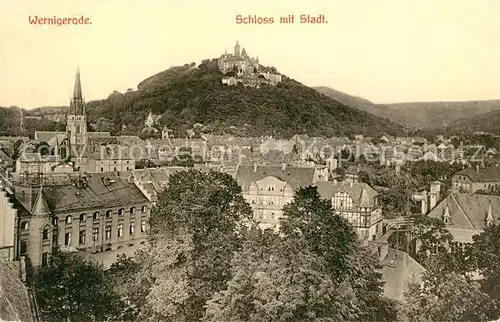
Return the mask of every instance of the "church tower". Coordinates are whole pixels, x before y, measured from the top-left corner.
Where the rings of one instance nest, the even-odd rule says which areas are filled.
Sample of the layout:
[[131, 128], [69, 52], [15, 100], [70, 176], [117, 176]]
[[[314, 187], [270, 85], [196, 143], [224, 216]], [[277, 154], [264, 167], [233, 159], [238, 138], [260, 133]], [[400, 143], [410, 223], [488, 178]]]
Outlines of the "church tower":
[[77, 70], [74, 88], [73, 95], [70, 102], [70, 110], [67, 118], [67, 122], [66, 131], [70, 146], [79, 149], [84, 147], [87, 143], [87, 127], [85, 111], [85, 103], [83, 98], [82, 93], [79, 67]]
[[234, 56], [239, 57], [240, 55], [240, 46], [238, 41], [237, 41], [235, 46], [234, 49]]

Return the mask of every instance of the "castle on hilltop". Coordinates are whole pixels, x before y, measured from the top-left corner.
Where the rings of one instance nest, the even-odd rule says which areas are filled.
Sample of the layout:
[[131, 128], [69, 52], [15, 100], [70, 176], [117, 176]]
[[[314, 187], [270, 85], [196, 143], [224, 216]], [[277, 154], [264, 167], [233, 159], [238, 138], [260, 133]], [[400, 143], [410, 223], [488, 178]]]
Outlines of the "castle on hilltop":
[[226, 75], [222, 79], [222, 83], [229, 85], [237, 85], [239, 82], [245, 86], [258, 87], [262, 84], [266, 84], [275, 85], [283, 80], [280, 74], [272, 72], [267, 68], [263, 68], [259, 63], [258, 57], [250, 57], [244, 48], [240, 49], [238, 40], [234, 48], [234, 52], [233, 54], [225, 52], [218, 60], [218, 69]]

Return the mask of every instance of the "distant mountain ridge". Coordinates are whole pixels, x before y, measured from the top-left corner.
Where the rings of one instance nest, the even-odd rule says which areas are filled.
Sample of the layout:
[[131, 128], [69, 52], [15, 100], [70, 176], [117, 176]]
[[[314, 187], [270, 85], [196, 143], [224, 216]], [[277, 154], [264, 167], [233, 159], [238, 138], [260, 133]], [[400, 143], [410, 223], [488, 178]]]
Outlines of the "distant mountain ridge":
[[327, 87], [313, 87], [319, 92], [350, 106], [366, 111], [377, 116], [385, 118], [409, 128], [418, 129], [416, 128], [426, 129], [437, 128], [447, 126], [458, 120], [472, 117], [493, 111], [500, 110], [500, 100], [470, 101], [444, 102], [417, 102], [386, 104], [376, 104], [365, 99], [350, 95]]
[[373, 135], [378, 136], [384, 134], [398, 135], [404, 133], [404, 128], [389, 121], [348, 106], [323, 95], [304, 85], [283, 75], [283, 81], [274, 86], [264, 84], [260, 88], [246, 87], [240, 84], [233, 86], [222, 84], [223, 74], [218, 70], [217, 59], [203, 61], [201, 65], [196, 66], [192, 63], [173, 67], [147, 78], [139, 83], [137, 91], [128, 91], [124, 93], [114, 92], [105, 99], [88, 102], [87, 111], [91, 122], [104, 118], [109, 119], [115, 126], [115, 131], [124, 134], [139, 133], [144, 127], [144, 122], [150, 111], [157, 116], [160, 127], [166, 126], [181, 135], [195, 124], [201, 124], [207, 133], [228, 133], [245, 136], [273, 135], [279, 137], [290, 137], [296, 134], [308, 134], [312, 136], [345, 136], [357, 134]]

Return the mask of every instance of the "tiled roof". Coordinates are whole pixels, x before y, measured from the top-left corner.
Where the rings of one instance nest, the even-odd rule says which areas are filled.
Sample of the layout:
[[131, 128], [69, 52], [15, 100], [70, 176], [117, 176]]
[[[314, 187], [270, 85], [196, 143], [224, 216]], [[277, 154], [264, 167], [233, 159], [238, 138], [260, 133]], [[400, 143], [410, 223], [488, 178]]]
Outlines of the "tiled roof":
[[[23, 204], [26, 208], [33, 211], [47, 207], [53, 212], [80, 211], [87, 209], [106, 208], [130, 205], [148, 202], [148, 200], [135, 185], [117, 176], [106, 174], [94, 174], [88, 177], [87, 185], [82, 187], [78, 187], [73, 184], [68, 184], [56, 186], [45, 186], [41, 188], [43, 192], [43, 201], [40, 201], [38, 197], [34, 198], [31, 206]], [[37, 188], [33, 188], [32, 193], [34, 197], [38, 195]]]
[[326, 182], [317, 182], [318, 191], [321, 197], [327, 199], [331, 199], [336, 193], [340, 192], [344, 192], [348, 194], [352, 199], [355, 207], [375, 207], [375, 197], [377, 196], [377, 192], [371, 187], [367, 183], [353, 182], [351, 187], [349, 182], [345, 181], [341, 182], [336, 182], [328, 181]]
[[486, 220], [491, 204], [491, 212], [493, 216], [493, 223], [500, 223], [500, 196], [485, 195], [461, 193], [454, 191], [435, 207], [429, 214], [430, 217], [435, 218], [442, 219], [447, 207], [450, 215], [449, 222], [446, 226], [452, 228], [457, 228], [481, 230], [485, 229], [487, 226]]
[[0, 321], [33, 321], [29, 301], [28, 292], [24, 284], [19, 277], [19, 269], [18, 262], [12, 262], [6, 263], [0, 260]]
[[315, 168], [309, 168], [287, 167], [282, 171], [282, 167], [270, 166], [256, 166], [255, 171], [253, 165], [240, 165], [236, 172], [235, 177], [244, 192], [248, 190], [251, 184], [266, 177], [270, 176], [274, 177], [291, 185], [294, 190], [295, 191], [302, 187], [306, 187], [312, 185], [314, 181]]
[[405, 252], [389, 248], [387, 254], [382, 261], [383, 268], [381, 272], [383, 281], [385, 282], [383, 287], [384, 295], [393, 300], [402, 301], [404, 300], [404, 294], [409, 291], [409, 288], [412, 283], [420, 284], [422, 280], [422, 274], [425, 270], [421, 265]]
[[478, 168], [480, 169], [472, 168], [466, 168], [454, 174], [454, 176], [458, 175], [467, 176], [474, 182], [500, 182], [500, 168], [492, 167], [486, 167], [484, 168]]
[[57, 135], [66, 135], [66, 132], [58, 131], [35, 131], [34, 138], [36, 140], [45, 141], [43, 142], [48, 142], [54, 137]]
[[90, 138], [106, 138], [111, 137], [110, 132], [87, 132], [87, 137]]

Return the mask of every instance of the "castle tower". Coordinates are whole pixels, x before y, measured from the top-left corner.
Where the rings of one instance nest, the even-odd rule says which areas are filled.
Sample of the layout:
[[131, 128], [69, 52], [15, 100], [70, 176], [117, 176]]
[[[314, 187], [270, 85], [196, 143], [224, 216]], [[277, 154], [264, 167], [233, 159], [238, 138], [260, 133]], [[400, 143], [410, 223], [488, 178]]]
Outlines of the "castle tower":
[[67, 122], [66, 131], [70, 146], [74, 147], [78, 149], [86, 146], [87, 142], [87, 125], [85, 111], [85, 104], [82, 93], [79, 68], [77, 66], [77, 70], [73, 94], [73, 96], [70, 101], [70, 110], [67, 118]]
[[235, 46], [234, 49], [234, 56], [239, 57], [240, 55], [240, 46], [238, 41], [237, 41]]

